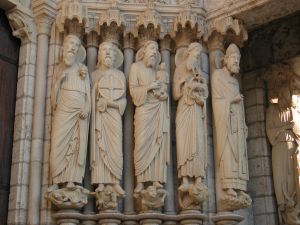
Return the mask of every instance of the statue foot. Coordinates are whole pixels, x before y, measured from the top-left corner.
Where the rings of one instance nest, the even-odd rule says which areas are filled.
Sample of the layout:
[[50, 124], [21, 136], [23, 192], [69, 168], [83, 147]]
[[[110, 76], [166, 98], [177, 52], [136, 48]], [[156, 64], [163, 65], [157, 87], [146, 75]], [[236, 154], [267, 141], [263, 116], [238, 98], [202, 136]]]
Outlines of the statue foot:
[[140, 193], [144, 188], [144, 187], [143, 183], [138, 183], [134, 191], [134, 193]]
[[125, 196], [125, 192], [119, 184], [115, 184], [115, 191], [121, 196]]
[[235, 198], [237, 197], [237, 193], [231, 188], [229, 188], [228, 190], [227, 188], [226, 194]]
[[98, 192], [102, 192], [104, 189], [104, 184], [98, 184], [98, 186], [96, 190], [94, 191]]
[[157, 182], [153, 182], [153, 186], [155, 186], [157, 188], [163, 188], [163, 186], [164, 185], [160, 184], [160, 182], [156, 181]]
[[66, 188], [75, 188], [75, 184], [72, 182], [68, 182], [66, 186]]

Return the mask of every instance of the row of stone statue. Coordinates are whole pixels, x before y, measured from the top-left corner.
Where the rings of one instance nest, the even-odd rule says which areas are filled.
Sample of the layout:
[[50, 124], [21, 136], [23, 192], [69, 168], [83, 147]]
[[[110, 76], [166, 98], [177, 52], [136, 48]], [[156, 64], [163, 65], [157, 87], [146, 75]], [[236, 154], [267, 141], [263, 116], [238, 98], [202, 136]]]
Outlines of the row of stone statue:
[[[119, 68], [123, 61], [123, 54], [114, 43], [104, 42], [99, 46], [97, 69], [89, 77], [87, 68], [82, 63], [85, 58], [85, 51], [78, 37], [69, 34], [63, 41], [61, 61], [54, 73], [51, 99], [53, 111], [50, 162], [50, 168], [53, 185], [49, 190], [49, 199], [60, 207], [82, 207], [86, 202], [87, 190], [81, 187], [85, 169], [88, 141], [90, 154], [91, 182], [95, 187], [95, 194], [98, 208], [101, 211], [117, 209], [117, 199], [124, 196], [125, 192], [120, 185], [123, 167], [122, 144], [122, 116], [126, 107], [126, 78]], [[158, 51], [158, 43], [148, 40], [136, 54], [136, 62], [131, 65], [129, 76], [129, 91], [135, 107], [134, 122], [134, 163], [136, 182], [134, 193], [139, 211], [158, 210], [163, 206], [167, 192], [162, 188], [167, 179], [167, 167], [170, 156], [170, 116], [168, 87], [169, 83], [169, 75]], [[207, 83], [200, 66], [201, 44], [195, 42], [184, 48], [177, 50], [175, 62], [176, 66], [173, 82], [173, 97], [178, 103], [176, 115], [176, 140], [178, 177], [180, 181], [179, 191], [179, 202], [182, 210], [199, 209], [209, 194], [204, 181], [206, 177], [207, 153], [206, 104], [208, 96]], [[215, 148], [216, 168], [219, 172], [223, 205], [225, 210], [233, 210], [249, 206], [251, 199], [245, 192], [248, 174], [246, 143], [247, 131], [243, 106], [243, 97], [240, 93], [238, 80], [233, 76], [239, 72], [240, 51], [236, 45], [232, 44], [228, 47], [224, 60], [224, 68], [215, 70], [211, 80], [211, 89], [215, 130]]]

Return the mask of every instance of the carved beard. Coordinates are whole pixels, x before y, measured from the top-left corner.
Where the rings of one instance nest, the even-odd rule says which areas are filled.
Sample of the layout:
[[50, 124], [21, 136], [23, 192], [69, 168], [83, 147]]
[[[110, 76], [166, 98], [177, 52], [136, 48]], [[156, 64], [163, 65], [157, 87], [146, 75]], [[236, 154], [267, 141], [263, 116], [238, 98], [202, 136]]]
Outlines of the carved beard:
[[191, 57], [190, 56], [186, 62], [186, 65], [188, 70], [194, 72], [192, 73], [200, 74], [201, 70], [200, 67], [201, 69], [200, 64], [200, 60], [197, 60], [197, 58]]
[[69, 66], [73, 65], [76, 59], [76, 57], [75, 53], [71, 52], [66, 52], [68, 53], [64, 54], [63, 60], [66, 65]]
[[234, 74], [238, 74], [240, 70], [240, 68], [238, 64], [230, 64], [232, 65], [228, 65], [228, 68], [230, 72]]
[[107, 56], [106, 56], [103, 61], [103, 63], [106, 67], [111, 68], [113, 64], [113, 61], [111, 57]]
[[145, 57], [146, 66], [149, 67], [155, 68], [156, 64], [156, 59], [154, 55], [152, 55], [150, 56], [146, 58]]

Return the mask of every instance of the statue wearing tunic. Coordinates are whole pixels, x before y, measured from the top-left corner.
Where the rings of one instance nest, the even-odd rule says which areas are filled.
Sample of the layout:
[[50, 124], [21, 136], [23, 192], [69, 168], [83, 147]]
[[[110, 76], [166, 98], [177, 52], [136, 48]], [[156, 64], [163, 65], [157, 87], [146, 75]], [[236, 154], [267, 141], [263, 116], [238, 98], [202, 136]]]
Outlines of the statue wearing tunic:
[[50, 164], [51, 175], [53, 184], [58, 188], [58, 184], [68, 183], [67, 187], [73, 187], [75, 182], [81, 184], [84, 175], [87, 147], [90, 106], [90, 81], [86, 66], [80, 63], [85, 59], [85, 51], [78, 38], [73, 35], [68, 35], [65, 39], [63, 44], [62, 61], [56, 70], [53, 77], [53, 83], [51, 96], [51, 100], [53, 111], [51, 141]]
[[[280, 85], [277, 85], [275, 90], [278, 94], [278, 103], [273, 102], [269, 105], [266, 116], [266, 129], [269, 140], [272, 145], [272, 158], [273, 176], [274, 186], [278, 207], [279, 214], [281, 222], [288, 225], [300, 224], [300, 221], [298, 216], [300, 211], [299, 200], [299, 181], [298, 164], [297, 159], [300, 133], [299, 120], [299, 107], [297, 107], [297, 101], [293, 107], [291, 93], [288, 87], [284, 87], [283, 82], [280, 82]], [[273, 75], [272, 79], [276, 79]]]
[[[173, 89], [173, 93], [174, 99], [178, 101], [176, 116], [176, 132], [177, 160], [178, 176], [182, 181], [179, 190], [180, 193], [179, 198], [183, 198], [182, 194], [189, 191], [194, 185], [198, 187], [197, 190], [202, 191], [203, 197], [198, 205], [204, 201], [208, 194], [207, 187], [201, 181], [205, 178], [207, 162], [207, 150], [206, 115], [206, 99], [208, 96], [208, 89], [200, 67], [200, 59], [202, 48], [201, 44], [197, 43], [191, 43], [184, 53], [178, 52], [176, 59], [176, 68], [174, 76]], [[192, 207], [194, 209], [198, 209], [194, 196], [189, 196], [191, 202], [189, 205], [181, 204], [182, 208]]]
[[159, 90], [164, 85], [162, 80], [156, 78], [157, 76], [157, 72], [162, 72], [157, 67], [161, 59], [158, 50], [158, 46], [156, 42], [152, 41], [148, 41], [139, 51], [137, 55], [136, 63], [132, 64], [129, 76], [129, 82], [130, 92], [134, 105], [136, 106], [134, 118], [134, 124], [135, 128], [134, 132], [135, 142], [134, 152], [135, 174], [137, 178], [137, 186], [134, 193], [140, 193], [144, 188], [145, 183], [149, 182], [157, 188], [162, 188], [162, 183], [166, 183], [167, 169], [167, 164], [169, 160], [169, 122], [168, 101], [168, 97], [161, 98], [160, 96], [154, 94], [154, 90]]
[[221, 69], [216, 69], [212, 75], [211, 83], [212, 91], [212, 101], [216, 140], [215, 145], [216, 150], [215, 155], [217, 161], [216, 165], [219, 175], [219, 180], [222, 192], [222, 200], [230, 199], [233, 201], [236, 207], [231, 208], [229, 204], [227, 209], [234, 210], [248, 206], [248, 204], [244, 205], [239, 205], [243, 202], [251, 202], [250, 198], [245, 192], [247, 189], [247, 181], [249, 180], [246, 137], [247, 139], [248, 131], [245, 121], [243, 97], [240, 93], [238, 80], [233, 76], [239, 72], [240, 53], [238, 47], [232, 43], [227, 49], [224, 59], [224, 67]]
[[[118, 197], [126, 194], [120, 186], [120, 181], [122, 177], [123, 164], [122, 143], [122, 118], [126, 105], [126, 80], [124, 75], [121, 71], [117, 69], [123, 62], [123, 53], [112, 43], [108, 42], [104, 42], [99, 46], [98, 63], [98, 67], [92, 74], [92, 112], [90, 136], [91, 160], [91, 182], [98, 185], [96, 192], [102, 192], [106, 188], [114, 191]], [[110, 185], [113, 187], [104, 187]], [[109, 205], [114, 206], [112, 204], [106, 203]], [[99, 195], [103, 197], [103, 193]], [[104, 201], [103, 199], [98, 201]]]

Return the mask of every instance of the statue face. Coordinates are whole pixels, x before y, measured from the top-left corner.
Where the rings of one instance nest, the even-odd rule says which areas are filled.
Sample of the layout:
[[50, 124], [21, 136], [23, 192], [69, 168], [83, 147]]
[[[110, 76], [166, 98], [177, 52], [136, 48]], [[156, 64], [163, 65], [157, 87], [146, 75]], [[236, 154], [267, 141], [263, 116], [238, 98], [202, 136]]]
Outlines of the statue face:
[[157, 44], [153, 43], [151, 43], [145, 48], [144, 57], [144, 61], [145, 61], [147, 66], [155, 67], [157, 62], [158, 52], [158, 48]]
[[116, 56], [116, 53], [113, 45], [109, 43], [104, 43], [104, 44], [100, 46], [99, 52], [99, 56], [101, 61], [101, 64], [108, 68], [112, 68], [113, 67]]
[[233, 53], [227, 56], [225, 56], [225, 64], [227, 67], [227, 68], [231, 74], [235, 74], [239, 73], [240, 68], [239, 63], [240, 65], [240, 54], [236, 53]]
[[77, 53], [80, 46], [80, 41], [78, 38], [71, 36], [67, 36], [63, 44], [63, 61], [66, 65], [70, 66], [74, 64], [75, 62]]
[[157, 192], [155, 187], [151, 186], [148, 187], [148, 192], [150, 197], [155, 198], [157, 196]]

